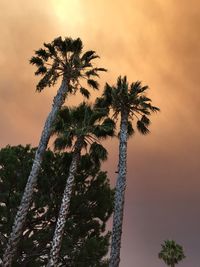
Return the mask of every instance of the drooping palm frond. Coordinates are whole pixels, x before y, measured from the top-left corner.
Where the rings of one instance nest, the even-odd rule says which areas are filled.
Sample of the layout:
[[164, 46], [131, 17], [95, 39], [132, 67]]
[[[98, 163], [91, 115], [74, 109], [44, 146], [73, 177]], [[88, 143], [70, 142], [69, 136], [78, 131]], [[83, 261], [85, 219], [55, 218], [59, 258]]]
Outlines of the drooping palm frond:
[[129, 119], [128, 121], [128, 130], [127, 128], [128, 133], [128, 137], [132, 137], [130, 136], [134, 135], [135, 131], [133, 127], [132, 123]]
[[92, 133], [96, 136], [102, 138], [106, 138], [108, 136], [113, 136], [115, 131], [115, 123], [112, 119], [108, 118], [107, 118], [101, 123], [103, 124], [96, 125], [93, 129]]
[[100, 144], [96, 142], [95, 142], [91, 144], [90, 148], [89, 153], [91, 157], [95, 162], [96, 163], [100, 163], [98, 162], [103, 161], [107, 160], [108, 153], [106, 149]]
[[87, 81], [88, 85], [94, 89], [98, 90], [99, 86], [99, 83], [96, 81], [92, 79], [88, 79]]
[[141, 134], [145, 135], [151, 132], [149, 130], [148, 128], [145, 124], [145, 123], [142, 122], [142, 120], [138, 120], [137, 123], [137, 129]]
[[71, 148], [73, 144], [72, 141], [73, 140], [71, 135], [70, 134], [67, 134], [63, 135], [61, 137], [61, 135], [57, 138], [56, 139], [54, 143], [54, 146], [55, 150], [62, 151], [60, 150], [65, 150], [67, 148]]

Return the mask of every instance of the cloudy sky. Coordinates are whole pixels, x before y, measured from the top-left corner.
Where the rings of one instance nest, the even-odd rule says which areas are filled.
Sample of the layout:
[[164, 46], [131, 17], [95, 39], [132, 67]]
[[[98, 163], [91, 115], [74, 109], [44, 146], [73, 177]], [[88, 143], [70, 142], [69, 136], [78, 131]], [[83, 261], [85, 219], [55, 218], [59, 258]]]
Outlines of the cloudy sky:
[[[101, 57], [98, 64], [109, 69], [108, 73], [102, 75], [101, 84], [103, 88], [105, 81], [114, 84], [119, 75], [127, 75], [130, 82], [140, 80], [145, 84], [149, 84], [150, 89], [148, 93], [154, 104], [161, 108], [161, 113], [152, 117], [151, 134], [145, 137], [138, 134], [129, 140], [128, 153], [128, 177], [121, 258], [121, 267], [157, 267], [165, 265], [157, 257], [162, 242], [166, 239], [174, 239], [184, 247], [187, 258], [179, 266], [187, 266], [198, 267], [200, 260], [200, 243], [199, 239], [200, 231], [200, 179], [199, 175], [200, 169], [199, 161], [200, 139], [199, 115], [200, 97], [200, 39], [199, 35], [200, 17], [200, 5], [198, 0], [125, 0], [52, 0], [34, 1], [16, 0], [8, 1], [0, 0], [0, 31], [1, 35], [0, 48], [0, 146], [32, 143], [30, 144], [37, 145], [44, 120], [50, 109], [52, 100], [57, 88], [50, 88], [39, 94], [34, 91], [38, 78], [34, 76], [34, 67], [29, 65], [28, 61], [36, 49], [40, 48], [43, 42], [49, 42], [57, 36], [81, 37], [86, 50], [91, 49], [96, 51]], [[115, 172], [117, 164], [118, 145], [117, 140], [106, 142], [110, 153], [109, 160], [104, 167], [109, 173], [112, 185], [115, 185]], [[81, 101], [80, 95], [69, 99], [68, 104], [74, 105]]]

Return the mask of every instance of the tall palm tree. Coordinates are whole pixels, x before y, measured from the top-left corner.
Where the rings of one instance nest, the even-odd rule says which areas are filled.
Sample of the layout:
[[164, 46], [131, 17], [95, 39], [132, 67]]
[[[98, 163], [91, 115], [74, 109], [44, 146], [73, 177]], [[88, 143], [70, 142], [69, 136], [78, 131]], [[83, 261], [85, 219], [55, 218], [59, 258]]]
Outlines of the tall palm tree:
[[141, 134], [147, 134], [149, 131], [148, 127], [150, 123], [149, 115], [153, 112], [160, 110], [158, 108], [151, 105], [151, 99], [145, 96], [145, 92], [148, 88], [148, 86], [142, 86], [141, 82], [138, 81], [130, 84], [128, 84], [126, 76], [122, 78], [121, 75], [117, 81], [116, 86], [111, 86], [108, 84], [105, 85], [103, 96], [96, 101], [96, 106], [106, 107], [112, 110], [114, 118], [117, 118], [119, 114], [120, 116], [119, 149], [118, 175], [116, 184], [115, 199], [114, 214], [113, 218], [112, 241], [111, 246], [110, 267], [119, 267], [120, 257], [121, 237], [122, 231], [123, 215], [125, 195], [126, 180], [126, 176], [127, 152], [127, 144], [128, 136], [134, 133], [132, 122], [133, 119], [136, 119], [137, 123], [136, 122], [137, 128]]
[[98, 76], [99, 71], [106, 71], [102, 68], [97, 68], [93, 66], [92, 60], [98, 57], [94, 51], [89, 51], [82, 53], [83, 46], [82, 42], [79, 38], [74, 40], [70, 38], [63, 39], [60, 37], [55, 39], [50, 43], [44, 43], [44, 48], [35, 51], [35, 56], [31, 58], [30, 63], [37, 66], [36, 75], [41, 75], [42, 77], [37, 86], [37, 91], [41, 91], [46, 87], [55, 85], [57, 81], [61, 78], [61, 85], [53, 101], [52, 108], [47, 118], [43, 129], [38, 147], [33, 164], [19, 208], [15, 220], [3, 258], [3, 267], [10, 266], [14, 256], [18, 244], [23, 231], [23, 227], [25, 223], [26, 217], [31, 203], [33, 192], [37, 182], [37, 178], [40, 168], [43, 156], [47, 146], [52, 130], [52, 126], [55, 120], [57, 114], [64, 102], [68, 93], [75, 93], [78, 89], [87, 99], [90, 95], [89, 91], [79, 82], [83, 79], [89, 86], [95, 89], [98, 89], [98, 82], [92, 78]]
[[159, 254], [158, 253], [158, 257], [164, 261], [168, 266], [175, 267], [175, 264], [177, 264], [186, 257], [184, 254], [183, 247], [178, 244], [173, 240], [167, 240], [163, 242], [165, 243], [161, 245], [162, 247], [162, 248]]
[[73, 154], [68, 176], [65, 188], [63, 195], [62, 202], [54, 234], [52, 248], [50, 252], [50, 256], [49, 261], [47, 267], [56, 266], [59, 258], [59, 254], [61, 247], [62, 239], [71, 197], [74, 184], [75, 177], [81, 153], [82, 148], [86, 148], [89, 143], [90, 145], [90, 151], [91, 155], [96, 153], [97, 157], [93, 157], [94, 161], [105, 160], [107, 157], [107, 153], [101, 144], [97, 141], [108, 136], [113, 136], [115, 124], [113, 120], [106, 118], [107, 112], [104, 110], [99, 109], [97, 110], [92, 108], [92, 106], [83, 103], [76, 108], [70, 109], [66, 107], [61, 110], [55, 125], [54, 134], [59, 135], [55, 141], [55, 148], [60, 150], [73, 147]]

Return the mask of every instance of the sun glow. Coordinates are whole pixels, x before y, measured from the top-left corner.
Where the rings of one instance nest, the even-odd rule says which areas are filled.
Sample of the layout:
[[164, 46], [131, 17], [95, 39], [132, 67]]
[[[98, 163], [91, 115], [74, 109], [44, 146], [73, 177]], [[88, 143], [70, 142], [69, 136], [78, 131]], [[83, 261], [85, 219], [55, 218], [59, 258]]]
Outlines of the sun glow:
[[84, 20], [82, 9], [81, 7], [82, 7], [80, 0], [51, 0], [54, 10], [56, 16], [60, 23], [62, 24], [67, 22], [67, 26], [72, 26], [72, 27], [78, 24], [82, 24]]

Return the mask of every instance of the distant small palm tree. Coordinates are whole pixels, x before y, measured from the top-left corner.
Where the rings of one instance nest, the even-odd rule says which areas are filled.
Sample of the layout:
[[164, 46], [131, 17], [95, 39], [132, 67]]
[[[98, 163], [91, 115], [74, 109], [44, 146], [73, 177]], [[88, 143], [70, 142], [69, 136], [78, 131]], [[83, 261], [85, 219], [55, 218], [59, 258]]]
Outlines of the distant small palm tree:
[[28, 211], [32, 201], [33, 192], [37, 182], [37, 179], [44, 153], [47, 147], [52, 131], [52, 126], [61, 107], [64, 103], [66, 96], [71, 93], [75, 93], [78, 89], [87, 99], [90, 95], [89, 91], [84, 86], [82, 86], [80, 81], [84, 79], [89, 86], [95, 89], [98, 89], [98, 83], [94, 78], [98, 77], [99, 71], [105, 71], [105, 68], [98, 68], [94, 67], [92, 61], [98, 57], [94, 51], [88, 51], [82, 54], [83, 46], [80, 38], [74, 40], [70, 38], [63, 39], [60, 37], [55, 39], [50, 43], [44, 43], [44, 48], [35, 51], [35, 56], [31, 58], [30, 63], [35, 65], [37, 68], [36, 75], [41, 75], [42, 77], [37, 86], [37, 91], [41, 91], [46, 87], [54, 86], [60, 77], [61, 79], [61, 85], [53, 101], [52, 109], [47, 118], [43, 129], [38, 147], [33, 164], [19, 208], [17, 213], [3, 258], [3, 266], [6, 267], [11, 265], [13, 259], [22, 234]]
[[161, 245], [162, 247], [162, 249], [158, 255], [159, 259], [162, 259], [168, 266], [175, 267], [175, 264], [177, 264], [186, 257], [184, 254], [183, 247], [178, 244], [173, 240], [167, 240], [163, 242], [165, 243]]
[[111, 247], [110, 267], [119, 267], [120, 258], [121, 238], [122, 232], [123, 216], [125, 196], [126, 181], [126, 177], [127, 169], [126, 171], [127, 157], [127, 145], [129, 136], [134, 133], [134, 129], [132, 123], [135, 118], [136, 120], [136, 125], [139, 132], [144, 135], [150, 132], [148, 128], [150, 121], [149, 116], [154, 112], [159, 111], [159, 108], [151, 105], [151, 99], [146, 96], [145, 93], [149, 86], [142, 86], [141, 82], [137, 81], [129, 84], [126, 76], [122, 77], [120, 76], [117, 81], [117, 84], [113, 86], [106, 84], [102, 98], [97, 99], [96, 104], [97, 106], [107, 108], [113, 111], [113, 115], [116, 119], [120, 117], [119, 149], [118, 175], [116, 184], [115, 197], [115, 202], [113, 220], [112, 238]]
[[101, 160], [105, 160], [107, 157], [107, 152], [105, 149], [98, 141], [114, 134], [115, 123], [111, 119], [107, 118], [107, 114], [106, 110], [100, 109], [96, 110], [89, 105], [83, 103], [75, 108], [70, 108], [72, 109], [66, 107], [61, 110], [57, 119], [53, 133], [58, 136], [55, 142], [55, 149], [60, 150], [73, 147], [73, 154], [68, 176], [66, 183], [65, 189], [63, 195], [62, 202], [54, 234], [52, 246], [50, 253], [49, 261], [47, 266], [57, 266], [64, 230], [65, 224], [67, 219], [67, 215], [68, 211], [76, 174], [78, 163], [80, 159], [81, 153], [82, 148], [86, 148], [89, 143], [90, 147], [90, 153], [94, 161], [94, 165], [99, 164]]

